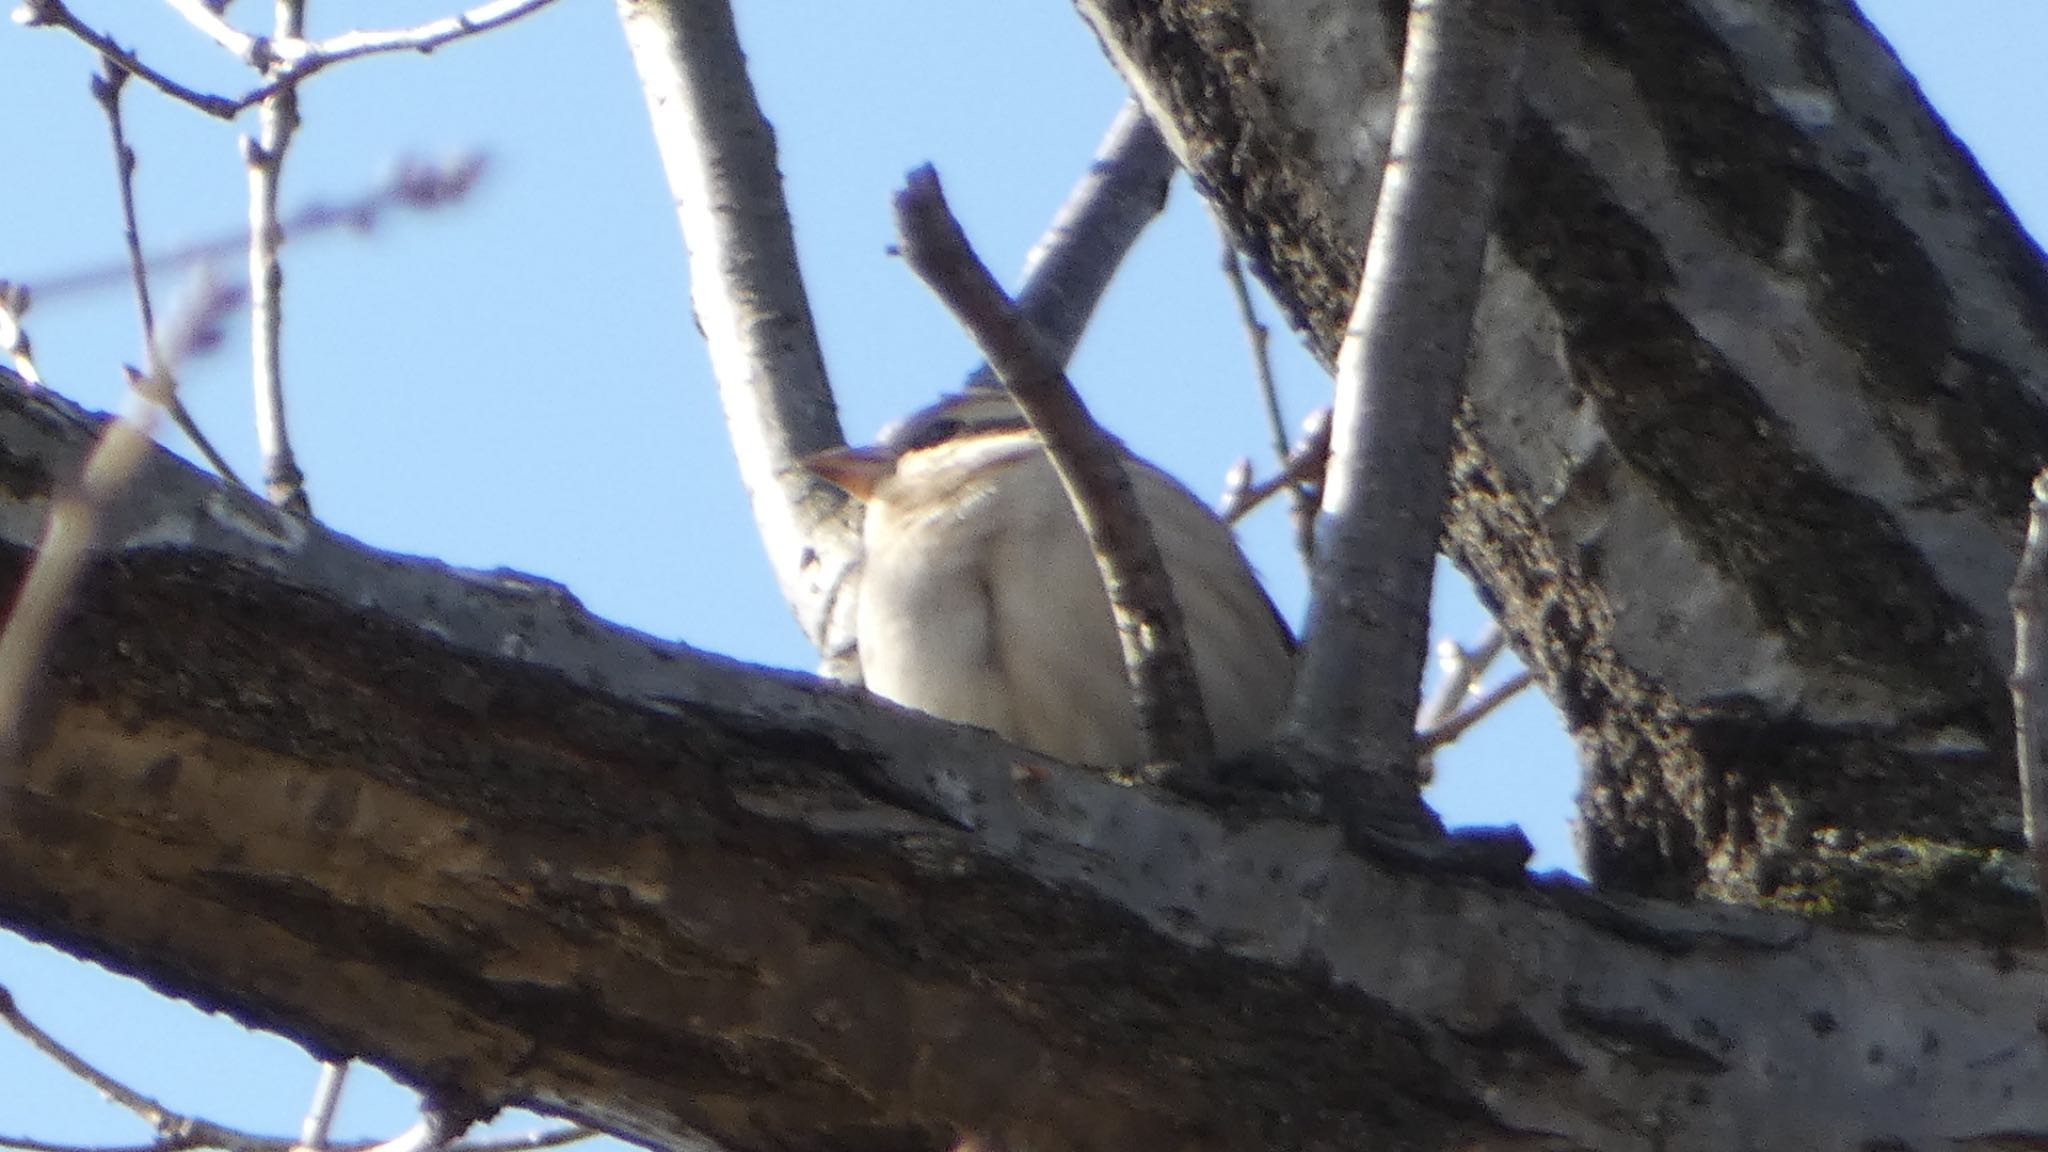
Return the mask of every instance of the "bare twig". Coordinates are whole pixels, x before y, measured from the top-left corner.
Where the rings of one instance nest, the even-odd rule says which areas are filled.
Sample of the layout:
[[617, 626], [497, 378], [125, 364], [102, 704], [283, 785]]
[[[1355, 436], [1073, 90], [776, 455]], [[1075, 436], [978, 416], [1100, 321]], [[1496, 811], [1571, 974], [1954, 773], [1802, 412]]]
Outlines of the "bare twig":
[[1418, 730], [1426, 731], [1442, 723], [1456, 713], [1494, 661], [1505, 650], [1506, 634], [1497, 621], [1490, 621], [1480, 638], [1469, 647], [1447, 638], [1438, 644], [1438, 661], [1442, 676], [1436, 692], [1423, 704], [1418, 716]]
[[[333, 65], [365, 56], [398, 52], [429, 53], [452, 42], [506, 25], [550, 5], [554, 0], [492, 0], [461, 13], [403, 29], [348, 32], [313, 42], [301, 35], [302, 24], [266, 37], [245, 32], [228, 23], [208, 0], [166, 0], [191, 26], [267, 77], [265, 81], [235, 99], [197, 91], [148, 66], [133, 53], [119, 47], [111, 37], [84, 24], [62, 0], [21, 0], [12, 19], [28, 27], [50, 27], [65, 30], [101, 55], [116, 60], [125, 69], [172, 98], [219, 119], [230, 120]], [[280, 11], [291, 1], [278, 0]]]
[[148, 374], [130, 369], [131, 402], [127, 412], [107, 424], [75, 488], [53, 496], [46, 531], [0, 634], [0, 771], [18, 762], [32, 743], [27, 730], [33, 694], [43, 677], [47, 654], [84, 567], [97, 546], [106, 514], [124, 495], [154, 448], [150, 433], [157, 413], [176, 390], [176, 372], [187, 359], [219, 344], [219, 323], [233, 308], [232, 296], [207, 283], [175, 320], [164, 340], [151, 348]]
[[1118, 448], [1094, 422], [1061, 369], [1038, 343], [1035, 333], [972, 250], [945, 202], [936, 173], [928, 165], [911, 172], [895, 203], [902, 252], [909, 264], [966, 328], [1036, 430], [1066, 489], [1095, 554], [1113, 612], [1149, 761], [1184, 763], [1206, 760], [1213, 750], [1181, 614], [1150, 527], [1139, 508]]
[[117, 61], [121, 67], [167, 95], [204, 113], [225, 120], [230, 120], [245, 108], [247, 104], [188, 88], [145, 64], [133, 53], [121, 48], [109, 37], [87, 26], [74, 15], [62, 0], [22, 0], [11, 16], [15, 22], [26, 27], [52, 27], [68, 32], [103, 57]]
[[1217, 515], [1228, 523], [1235, 524], [1266, 500], [1281, 491], [1315, 491], [1323, 481], [1329, 459], [1330, 437], [1330, 409], [1322, 408], [1313, 413], [1304, 422], [1304, 438], [1285, 455], [1282, 470], [1264, 481], [1253, 481], [1247, 473], [1242, 483], [1228, 485]]
[[[1282, 485], [1289, 493], [1296, 538], [1296, 546], [1304, 564], [1312, 562], [1317, 492], [1297, 473], [1298, 459], [1290, 449], [1286, 422], [1272, 368], [1269, 327], [1260, 320], [1243, 271], [1242, 260], [1220, 216], [1212, 215], [1221, 243], [1220, 266], [1235, 303], [1253, 361], [1255, 379], [1267, 419], [1275, 461], [1281, 465], [1285, 480]], [[1272, 492], [1264, 492], [1243, 507], [1245, 511], [1271, 496]], [[1323, 450], [1327, 455], [1327, 419], [1325, 415]]]
[[1418, 742], [1423, 751], [1432, 752], [1454, 741], [1465, 732], [1524, 690], [1534, 681], [1527, 669], [1520, 669], [1502, 681], [1478, 694], [1462, 709], [1438, 723], [1427, 727], [1417, 733]]
[[[299, 120], [297, 89], [289, 82], [278, 85], [260, 104], [258, 136], [241, 141], [249, 188], [249, 264], [254, 400], [265, 491], [273, 503], [299, 516], [310, 516], [310, 503], [288, 437], [283, 384], [283, 269], [278, 255], [283, 238], [277, 212], [283, 165]], [[299, 38], [303, 30], [304, 0], [275, 0], [276, 40]], [[268, 60], [267, 75], [280, 75], [279, 64]]]
[[1283, 733], [1313, 772], [1349, 764], [1412, 797], [1417, 759], [1415, 725], [1435, 555], [1446, 500], [1451, 423], [1462, 393], [1466, 352], [1494, 197], [1514, 111], [1521, 47], [1519, 6], [1490, 0], [1416, 0], [1410, 14], [1401, 92], [1387, 168], [1357, 301], [1339, 357], [1331, 468], [1324, 489], [1301, 670]]
[[[364, 193], [339, 201], [317, 200], [307, 203], [279, 223], [287, 243], [301, 241], [323, 232], [342, 228], [364, 234], [378, 229], [387, 211], [402, 208], [430, 211], [460, 202], [475, 188], [488, 168], [488, 155], [473, 152], [460, 154], [440, 162], [402, 157], [390, 176]], [[147, 255], [149, 267], [158, 274], [183, 271], [245, 253], [249, 242], [245, 224], [225, 233]], [[131, 263], [123, 260], [28, 280], [38, 300], [98, 290], [130, 281]]]
[[[148, 271], [141, 244], [133, 180], [136, 163], [135, 152], [126, 139], [120, 92], [131, 74], [113, 57], [102, 57], [103, 72], [92, 80], [92, 93], [107, 119], [114, 156], [129, 276], [135, 296], [145, 349], [155, 348], [156, 332]], [[164, 407], [168, 415], [216, 473], [236, 487], [246, 489], [246, 485], [199, 428], [180, 397], [171, 392]]]
[[301, 1127], [300, 1145], [315, 1152], [325, 1152], [329, 1147], [333, 1124], [349, 1074], [350, 1064], [345, 1060], [335, 1060], [322, 1063], [313, 1099]]
[[[1135, 99], [1126, 101], [1102, 139], [1088, 172], [1076, 184], [1026, 258], [1016, 307], [1037, 331], [1047, 355], [1061, 368], [1068, 364], [1104, 291], [1139, 234], [1162, 210], [1177, 163]], [[966, 387], [997, 387], [995, 371], [984, 363], [970, 375]]]
[[2011, 680], [2016, 727], [2016, 747], [2025, 836], [2033, 857], [2038, 901], [2042, 903], [2044, 919], [2048, 919], [2048, 471], [2043, 471], [2032, 482], [2029, 524], [2023, 554], [2010, 592], [2015, 628], [2015, 664]]
[[704, 333], [733, 445], [756, 524], [783, 593], [833, 676], [857, 680], [851, 640], [852, 596], [842, 597], [859, 551], [858, 507], [844, 493], [799, 465], [801, 459], [845, 444], [801, 280], [772, 134], [753, 94], [728, 0], [618, 0], [618, 10], [645, 92], [654, 132], [690, 255], [691, 289], [699, 329]]
[[[457, 14], [403, 29], [354, 31], [311, 42], [279, 35], [270, 42], [269, 50], [284, 63], [293, 84], [328, 66], [367, 56], [400, 52], [429, 53], [456, 41], [504, 26], [547, 7], [555, 0], [492, 0]], [[268, 93], [258, 88], [244, 100], [267, 98]]]
[[[0, 1147], [28, 1152], [172, 1152], [208, 1148], [237, 1152], [298, 1152], [302, 1149], [324, 1149], [328, 1152], [415, 1152], [444, 1146], [451, 1152], [540, 1152], [590, 1139], [599, 1133], [573, 1124], [533, 1130], [510, 1137], [454, 1142], [450, 1128], [467, 1127], [467, 1120], [451, 1120], [431, 1111], [405, 1133], [388, 1141], [353, 1141], [329, 1145], [324, 1128], [315, 1132], [311, 1122], [300, 1140], [258, 1135], [176, 1112], [100, 1070], [29, 1020], [6, 987], [0, 985], [0, 1023], [23, 1038], [32, 1047], [120, 1107], [136, 1115], [159, 1135], [150, 1144], [125, 1147], [60, 1144], [13, 1136], [0, 1136]], [[332, 1100], [337, 1099], [346, 1064], [326, 1064], [314, 1113], [326, 1110], [331, 1120]]]

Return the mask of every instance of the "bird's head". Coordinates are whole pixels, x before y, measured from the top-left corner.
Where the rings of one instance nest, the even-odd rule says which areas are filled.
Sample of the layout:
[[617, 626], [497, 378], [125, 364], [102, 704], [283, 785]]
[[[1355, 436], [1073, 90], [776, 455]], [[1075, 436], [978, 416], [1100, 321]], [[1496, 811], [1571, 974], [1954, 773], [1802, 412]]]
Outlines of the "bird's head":
[[923, 409], [885, 427], [874, 445], [833, 449], [806, 457], [801, 466], [862, 500], [871, 500], [886, 481], [900, 474], [924, 474], [1010, 459], [1033, 443], [1027, 421], [1008, 392], [999, 389], [979, 388], [950, 394]]

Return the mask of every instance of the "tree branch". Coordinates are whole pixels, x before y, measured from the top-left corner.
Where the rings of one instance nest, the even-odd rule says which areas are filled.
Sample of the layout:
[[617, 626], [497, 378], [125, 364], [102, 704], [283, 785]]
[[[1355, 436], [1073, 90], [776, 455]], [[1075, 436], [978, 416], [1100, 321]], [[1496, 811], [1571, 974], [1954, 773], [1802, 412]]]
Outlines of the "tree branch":
[[[1062, 369], [1068, 364], [1101, 297], [1132, 245], [1163, 208], [1177, 164], [1139, 104], [1127, 100], [1106, 132], [1088, 172], [1076, 184], [1026, 258], [1016, 307], [1039, 335], [1047, 356]], [[994, 370], [985, 362], [970, 375], [966, 387], [999, 387]]]
[[969, 333], [1037, 433], [1067, 493], [1094, 554], [1111, 607], [1149, 763], [1189, 764], [1209, 760], [1215, 751], [1195, 675], [1186, 626], [1149, 523], [1139, 507], [1119, 447], [1094, 421], [1058, 364], [973, 251], [947, 205], [934, 170], [926, 166], [913, 171], [894, 202], [902, 256]]
[[1413, 787], [1417, 763], [1415, 717], [1428, 640], [1430, 592], [1447, 493], [1451, 424], [1462, 394], [1468, 340], [1496, 189], [1516, 108], [1521, 36], [1516, 15], [1484, 0], [1417, 0], [1411, 10], [1400, 100], [1388, 169], [1352, 318], [1339, 354], [1330, 466], [1324, 486], [1299, 674], [1283, 732], [1286, 741], [1328, 767], [1348, 766]]
[[854, 679], [850, 599], [838, 596], [859, 553], [857, 507], [839, 490], [797, 465], [804, 457], [845, 444], [798, 267], [773, 137], [755, 98], [726, 0], [619, 0], [619, 12], [649, 106], [656, 138], [689, 252], [693, 303], [719, 386], [729, 433], [757, 525], [785, 599], [835, 675]]
[[[276, 513], [157, 451], [55, 654], [46, 736], [0, 786], [0, 922], [336, 1056], [356, 1052], [439, 1097], [533, 1106], [666, 1147], [707, 1134], [735, 1152], [803, 1147], [935, 1146], [965, 1128], [1048, 1152], [1094, 1148], [1440, 1148], [1534, 1132], [1589, 1148], [1661, 1143], [1670, 1149], [1936, 1147], [1998, 1133], [2048, 1133], [2048, 1059], [2033, 1028], [2048, 976], [2040, 953], [1842, 932], [1769, 915], [1605, 899], [1563, 881], [1508, 884], [1390, 869], [1349, 853], [1335, 830], [1275, 819], [1229, 820], [793, 674], [749, 668], [603, 623], [547, 583], [386, 555]], [[78, 469], [95, 424], [59, 399], [5, 389], [0, 402], [14, 481], [0, 496], [0, 570], [18, 574], [33, 549], [37, 494]]]

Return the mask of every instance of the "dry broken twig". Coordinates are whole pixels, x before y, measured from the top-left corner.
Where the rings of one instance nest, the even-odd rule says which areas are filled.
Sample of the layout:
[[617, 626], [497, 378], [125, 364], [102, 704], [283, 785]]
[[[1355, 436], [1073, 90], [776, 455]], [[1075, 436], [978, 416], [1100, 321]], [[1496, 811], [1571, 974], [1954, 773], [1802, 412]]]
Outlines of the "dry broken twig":
[[1026, 415], [1065, 486], [1096, 557], [1115, 618], [1127, 674], [1150, 762], [1192, 763], [1209, 759], [1214, 747], [1199, 695], [1186, 630], [1154, 537], [1138, 505], [1116, 444], [1095, 423], [1064, 373], [1039, 344], [1037, 336], [973, 251], [946, 203], [935, 171], [928, 165], [912, 171], [894, 203], [903, 256], [967, 330]]

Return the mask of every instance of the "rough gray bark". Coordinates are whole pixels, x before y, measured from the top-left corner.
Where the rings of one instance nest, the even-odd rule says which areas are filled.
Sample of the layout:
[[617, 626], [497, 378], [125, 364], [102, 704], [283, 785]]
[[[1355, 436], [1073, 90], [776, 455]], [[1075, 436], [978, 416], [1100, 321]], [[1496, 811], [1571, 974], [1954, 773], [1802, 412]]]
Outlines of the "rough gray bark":
[[[1603, 883], [1639, 891], [1769, 900], [1845, 914], [2002, 930], [2026, 919], [1996, 882], [1998, 853], [2021, 843], [2005, 674], [2012, 650], [2004, 593], [2017, 563], [2027, 479], [2048, 459], [2048, 279], [2039, 254], [1884, 45], [1846, 0], [1777, 5], [1588, 0], [1546, 8], [1530, 25], [1523, 127], [1508, 161], [1459, 444], [1447, 548], [1493, 600], [1579, 741], [1590, 772], [1582, 801], [1588, 866]], [[1393, 97], [1402, 6], [1353, 0], [1077, 0], [1118, 65], [1317, 350], [1336, 349], [1368, 228]]]
[[[798, 675], [754, 669], [606, 625], [546, 583], [373, 552], [157, 456], [61, 639], [34, 751], [0, 778], [0, 922], [332, 1055], [362, 1055], [449, 1102], [525, 1102], [671, 1149], [700, 1134], [729, 1149], [935, 1149], [964, 1128], [1037, 1150], [1439, 1148], [1757, 1149], [1990, 1148], [2048, 1131], [2048, 1061], [2034, 1022], [2048, 985], [2042, 956], [1860, 935], [1777, 916], [1605, 900], [1566, 882], [1511, 884], [1396, 870], [1352, 855], [1334, 830], [1275, 819], [1223, 819]], [[18, 580], [52, 488], [76, 473], [93, 426], [61, 401], [0, 386], [0, 575]]]

